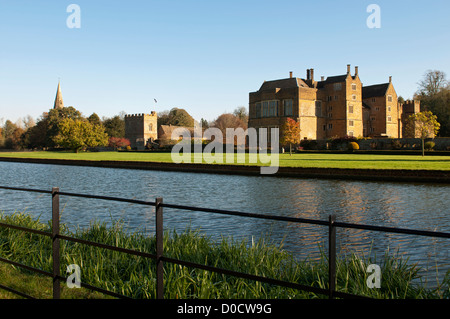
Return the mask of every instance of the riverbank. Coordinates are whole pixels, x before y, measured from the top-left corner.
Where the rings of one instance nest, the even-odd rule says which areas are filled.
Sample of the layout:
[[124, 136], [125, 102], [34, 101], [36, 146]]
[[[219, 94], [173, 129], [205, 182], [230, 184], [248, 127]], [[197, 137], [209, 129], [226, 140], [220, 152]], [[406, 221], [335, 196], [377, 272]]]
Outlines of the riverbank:
[[[226, 269], [253, 274], [323, 289], [327, 289], [328, 273], [328, 262], [325, 253], [319, 261], [304, 260], [298, 261], [280, 246], [261, 240], [251, 243], [224, 238], [220, 242], [216, 242], [196, 230], [187, 229], [182, 233], [171, 232], [164, 236], [164, 250], [167, 257], [174, 258]], [[428, 289], [421, 285], [414, 283], [420, 278], [417, 265], [410, 264], [399, 255], [386, 255], [378, 260], [353, 254], [345, 256], [338, 256], [336, 271], [337, 286], [338, 291], [379, 299], [448, 299], [448, 279], [441, 283], [438, 289]], [[154, 299], [156, 294], [156, 282], [155, 263], [152, 259], [140, 257], [66, 241], [62, 241], [60, 250], [61, 258], [61, 273], [65, 273], [68, 264], [80, 265], [82, 282], [137, 299]], [[172, 299], [306, 299], [327, 298], [327, 296], [263, 283], [169, 263], [165, 263], [164, 268], [165, 298]], [[0, 256], [52, 273], [52, 240], [36, 234], [25, 235], [19, 230], [0, 227]], [[130, 233], [125, 230], [122, 223], [117, 222], [110, 227], [94, 221], [87, 228], [70, 231], [63, 223], [60, 228], [63, 235], [139, 251], [151, 252], [155, 251], [156, 239], [137, 232]], [[51, 280], [44, 281], [26, 271], [11, 271], [10, 266], [2, 266], [4, 271], [0, 272], [0, 282], [27, 289], [26, 293], [39, 298], [51, 298]], [[12, 215], [0, 214], [0, 222], [52, 233], [50, 224], [33, 219], [30, 215], [23, 213], [16, 213]], [[367, 282], [370, 274], [366, 271], [369, 264], [378, 264], [381, 269], [381, 286], [378, 290], [368, 287]], [[102, 296], [80, 291], [77, 295], [70, 295], [71, 290], [64, 287], [62, 298], [102, 298]], [[13, 298], [10, 294], [2, 295], [0, 289], [0, 297]], [[25, 283], [36, 283], [31, 285]]]
[[[332, 179], [414, 182], [450, 183], [450, 158], [437, 156], [427, 157], [404, 155], [370, 155], [348, 154], [294, 154], [290, 156], [286, 154], [280, 154], [279, 167], [275, 174], [263, 175], [271, 177], [319, 178]], [[247, 175], [261, 175], [261, 165], [235, 164], [175, 163], [171, 162], [170, 153], [131, 153], [121, 152], [87, 153], [80, 154], [60, 152], [5, 152], [0, 154], [0, 161], [45, 164], [102, 167], [113, 168], [190, 172], [203, 173]]]

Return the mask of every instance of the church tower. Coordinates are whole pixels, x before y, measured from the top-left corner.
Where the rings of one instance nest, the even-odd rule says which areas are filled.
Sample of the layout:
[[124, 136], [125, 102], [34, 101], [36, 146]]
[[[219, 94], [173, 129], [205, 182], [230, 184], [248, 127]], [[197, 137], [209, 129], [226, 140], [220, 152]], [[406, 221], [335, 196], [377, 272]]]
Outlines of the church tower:
[[57, 91], [54, 104], [54, 109], [59, 109], [64, 107], [64, 105], [61, 90], [59, 81], [58, 84]]

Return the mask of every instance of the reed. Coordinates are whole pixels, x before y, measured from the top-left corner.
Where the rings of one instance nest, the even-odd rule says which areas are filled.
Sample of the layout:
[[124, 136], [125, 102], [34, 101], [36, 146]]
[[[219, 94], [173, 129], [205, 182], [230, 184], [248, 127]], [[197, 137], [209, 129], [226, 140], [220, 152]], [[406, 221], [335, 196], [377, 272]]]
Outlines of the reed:
[[[166, 231], [164, 238], [164, 255], [184, 260], [322, 288], [328, 288], [328, 267], [326, 254], [322, 252], [322, 258], [317, 261], [307, 259], [299, 261], [279, 244], [275, 244], [266, 239], [261, 239], [256, 242], [226, 238], [216, 242], [197, 230], [187, 228], [184, 232]], [[377, 298], [421, 298], [449, 298], [449, 276], [435, 289], [427, 289], [420, 283], [419, 268], [396, 254], [386, 253], [381, 260], [377, 261], [359, 254], [340, 256], [337, 260], [337, 286], [339, 291]], [[156, 273], [155, 262], [150, 259], [61, 240], [61, 273], [65, 274], [67, 264], [78, 264], [81, 268], [81, 281], [96, 286], [135, 298], [156, 298]], [[177, 299], [209, 298], [238, 299], [265, 299], [328, 298], [324, 296], [196, 269], [169, 263], [164, 263], [165, 298]], [[51, 272], [52, 267], [51, 240], [45, 237], [0, 227], [0, 253], [2, 257]], [[66, 235], [88, 240], [151, 253], [155, 252], [155, 238], [138, 231], [129, 232], [121, 221], [116, 221], [110, 226], [103, 222], [93, 221], [88, 228], [71, 230], [62, 223], [60, 232]], [[29, 286], [21, 285], [30, 294], [39, 298], [51, 298], [51, 279], [46, 281], [40, 276], [24, 270], [15, 269], [8, 265], [0, 265], [0, 283], [7, 283], [18, 286], [17, 282], [28, 282]], [[24, 213], [0, 214], [1, 222], [47, 231], [51, 231], [51, 224], [42, 222]], [[368, 288], [366, 282], [368, 275], [367, 266], [372, 263], [378, 263], [382, 267], [381, 288]], [[93, 293], [83, 289], [68, 289], [63, 282], [62, 298], [104, 298], [101, 294]], [[11, 298], [9, 294], [3, 296], [0, 291], [0, 297]]]

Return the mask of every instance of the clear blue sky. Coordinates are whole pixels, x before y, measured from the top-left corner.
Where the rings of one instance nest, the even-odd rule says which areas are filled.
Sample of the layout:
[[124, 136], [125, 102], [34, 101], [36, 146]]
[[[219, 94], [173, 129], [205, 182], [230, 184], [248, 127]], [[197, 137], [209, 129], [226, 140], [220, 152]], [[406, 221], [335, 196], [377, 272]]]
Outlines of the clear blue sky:
[[[359, 66], [359, 73], [364, 85], [384, 83], [391, 75], [398, 94], [410, 99], [417, 88], [417, 84], [427, 69], [438, 69], [450, 75], [450, 0], [411, 1], [345, 0], [296, 1], [234, 0], [221, 1], [209, 0], [112, 1], [94, 0], [47, 1], [27, 0], [0, 0], [0, 118], [13, 120], [30, 115], [35, 119], [52, 107], [59, 77], [65, 105], [77, 107], [86, 117], [95, 112], [100, 116], [113, 116], [122, 111], [129, 113], [147, 113], [153, 110], [158, 112], [176, 107], [184, 108], [198, 120], [202, 117], [210, 121], [224, 112], [230, 112], [239, 106], [248, 106], [248, 93], [257, 90], [263, 81], [288, 77], [291, 70], [297, 77], [306, 77], [306, 68], [315, 68], [315, 77], [345, 74], [347, 64]], [[365, 8], [373, 2], [381, 7], [381, 29], [369, 29], [365, 23], [369, 15]], [[68, 29], [66, 21], [70, 14], [65, 10], [72, 2], [81, 8], [81, 28]]]

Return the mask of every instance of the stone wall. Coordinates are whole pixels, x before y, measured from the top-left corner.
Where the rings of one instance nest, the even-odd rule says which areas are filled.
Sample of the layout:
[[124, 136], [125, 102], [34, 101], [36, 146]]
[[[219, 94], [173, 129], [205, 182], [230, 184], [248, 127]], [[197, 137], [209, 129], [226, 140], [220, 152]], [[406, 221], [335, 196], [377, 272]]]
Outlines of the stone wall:
[[[404, 138], [396, 139], [386, 138], [372, 139], [363, 139], [357, 140], [358, 145], [360, 150], [421, 150], [421, 139], [417, 138]], [[348, 142], [344, 142], [332, 145], [331, 140], [327, 139], [328, 140], [319, 140], [309, 143], [312, 147], [312, 149], [323, 150], [332, 149], [343, 150], [347, 149]], [[440, 137], [442, 138], [426, 139], [425, 142], [430, 141], [434, 142], [435, 144], [434, 150], [439, 151], [450, 151], [450, 138], [446, 137]]]

